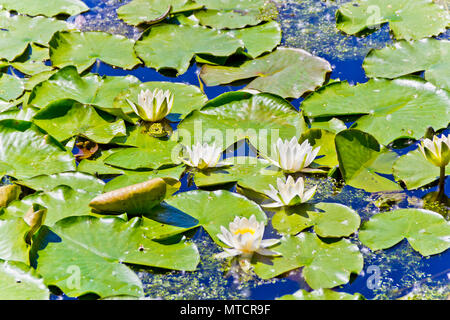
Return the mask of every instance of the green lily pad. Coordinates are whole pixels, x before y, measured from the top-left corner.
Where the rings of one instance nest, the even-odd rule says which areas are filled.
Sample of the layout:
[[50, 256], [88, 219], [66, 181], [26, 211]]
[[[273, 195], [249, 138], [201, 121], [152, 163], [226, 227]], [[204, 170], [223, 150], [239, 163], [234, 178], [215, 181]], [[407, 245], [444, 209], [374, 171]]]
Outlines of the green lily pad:
[[397, 39], [416, 40], [440, 34], [445, 31], [448, 24], [447, 12], [431, 1], [425, 0], [360, 0], [344, 4], [336, 11], [336, 24], [338, 29], [348, 34], [357, 34], [364, 31], [376, 30], [378, 25], [383, 24], [388, 22], [391, 29]]
[[421, 78], [412, 76], [406, 76], [395, 80], [377, 79], [372, 79], [365, 83], [352, 86], [345, 82], [336, 82], [322, 88], [305, 99], [302, 105], [306, 116], [311, 117], [327, 117], [332, 116], [363, 115], [355, 121], [352, 127], [371, 134], [384, 146], [399, 138], [421, 138], [430, 125], [436, 130], [447, 127], [450, 110], [449, 92], [435, 87]]
[[256, 26], [242, 29], [228, 31], [228, 33], [234, 37], [243, 41], [246, 50], [246, 54], [251, 57], [255, 58], [263, 54], [263, 53], [272, 51], [276, 47], [280, 44], [282, 36], [281, 28], [278, 22], [273, 21]]
[[14, 76], [7, 74], [4, 73], [0, 74], [0, 99], [2, 99], [6, 101], [9, 101], [17, 99], [23, 93], [24, 89], [24, 85], [22, 80], [21, 79]]
[[49, 60], [49, 49], [46, 47], [42, 47], [31, 43], [31, 53], [26, 52], [21, 56], [17, 58], [12, 62], [8, 63], [13, 67], [23, 73], [27, 75], [35, 75], [43, 72], [47, 72], [52, 70], [52, 66], [48, 66], [43, 62]]
[[[370, 51], [364, 61], [363, 66], [366, 72], [369, 77], [376, 77], [393, 78], [425, 70], [425, 79], [442, 88], [450, 91], [450, 86], [446, 85], [448, 78], [448, 73], [433, 73], [435, 70], [443, 68], [445, 70], [449, 70], [450, 52], [450, 41], [429, 38], [414, 42], [402, 41], [397, 42], [393, 45], [377, 50]], [[431, 80], [428, 72], [431, 71]]]
[[259, 9], [254, 9], [250, 10], [204, 10], [198, 11], [194, 13], [195, 16], [199, 21], [201, 25], [206, 26], [217, 29], [236, 29], [243, 28], [247, 26], [253, 26], [261, 23], [264, 19]]
[[286, 48], [279, 48], [275, 51], [262, 57], [244, 63], [239, 67], [230, 67], [203, 65], [200, 76], [207, 86], [213, 86], [231, 83], [238, 80], [256, 78], [248, 84], [246, 88], [249, 89], [276, 94], [285, 98], [289, 97], [294, 98], [298, 98], [307, 92], [313, 91], [322, 85], [325, 81], [326, 74], [331, 71], [331, 66], [326, 60], [316, 57], [305, 51], [300, 49]]
[[130, 106], [126, 99], [128, 99], [137, 105], [138, 95], [143, 90], [148, 90], [152, 91], [157, 88], [163, 90], [170, 90], [174, 95], [174, 100], [171, 112], [166, 118], [170, 120], [177, 121], [180, 116], [182, 118], [190, 112], [203, 106], [208, 100], [205, 94], [201, 91], [199, 87], [182, 83], [164, 82], [144, 82], [146, 83], [132, 85], [126, 90], [117, 96], [114, 102], [114, 108], [120, 108], [124, 113], [134, 115], [134, 112]]
[[3, 217], [7, 218], [18, 217], [23, 217], [33, 204], [40, 204], [48, 209], [44, 224], [48, 226], [53, 226], [57, 221], [70, 216], [75, 216], [90, 215], [91, 211], [88, 205], [90, 200], [96, 195], [85, 191], [72, 189], [69, 186], [61, 185], [50, 191], [44, 192], [38, 192], [19, 200], [13, 202], [5, 209]]
[[18, 15], [12, 16], [6, 11], [0, 11], [0, 57], [5, 59], [11, 61], [23, 54], [29, 45], [35, 43], [43, 46], [47, 46], [54, 33], [68, 28], [65, 22], [53, 19], [42, 17], [38, 17], [32, 18], [25, 16]]
[[54, 69], [37, 73], [33, 75], [25, 80], [25, 90], [30, 91], [38, 84], [44, 81], [49, 79], [52, 75], [56, 73], [58, 70]]
[[261, 152], [267, 154], [272, 144], [276, 142], [279, 137], [283, 139], [290, 139], [294, 136], [299, 136], [306, 127], [303, 116], [290, 104], [282, 98], [266, 93], [253, 95], [242, 92], [233, 92], [224, 94], [208, 102], [202, 109], [194, 111], [183, 120], [178, 127], [178, 133], [184, 145], [189, 145], [201, 142], [208, 137], [216, 138], [217, 142], [227, 147], [235, 142], [248, 138], [251, 144]]
[[136, 85], [140, 82], [137, 78], [130, 76], [111, 77], [107, 76], [101, 77], [91, 74], [81, 77], [74, 66], [66, 66], [34, 87], [28, 102], [29, 104], [40, 108], [45, 108], [48, 104], [62, 100], [69, 99], [77, 101], [81, 103], [94, 106], [101, 110], [108, 112], [114, 115], [122, 116], [124, 112], [114, 107], [114, 100], [117, 95], [131, 86]]
[[[210, 192], [198, 190], [193, 191], [183, 192], [165, 200], [167, 204], [194, 218], [198, 221], [197, 225], [193, 224], [190, 228], [201, 226], [206, 230], [211, 237], [217, 244], [221, 245], [221, 241], [217, 238], [217, 234], [221, 233], [220, 226], [228, 228], [229, 223], [233, 221], [235, 217], [245, 217], [250, 218], [253, 214], [258, 221], [267, 222], [267, 218], [263, 210], [257, 204], [238, 194], [222, 190]], [[181, 213], [174, 212], [169, 215], [170, 209], [160, 211], [150, 218], [163, 222], [161, 219], [175, 219], [176, 215]]]
[[127, 144], [136, 146], [136, 148], [126, 148], [113, 153], [103, 160], [105, 164], [119, 168], [132, 170], [141, 169], [158, 169], [166, 165], [178, 164], [180, 162], [173, 156], [179, 154], [175, 151], [179, 149], [178, 143], [172, 139], [163, 139], [155, 138], [146, 133], [142, 127], [137, 127], [130, 135], [126, 142]]
[[4, 261], [0, 260], [0, 300], [48, 300], [50, 296], [50, 293], [48, 289], [45, 285], [41, 277], [30, 267], [23, 263], [8, 261]]
[[139, 183], [152, 179], [156, 178], [161, 177], [161, 178], [168, 177], [176, 179], [180, 179], [181, 175], [185, 169], [183, 166], [175, 166], [177, 167], [163, 169], [144, 172], [128, 172], [125, 174], [117, 177], [107, 182], [104, 188], [104, 192], [107, 192]]
[[390, 191], [403, 190], [396, 183], [380, 175], [381, 174], [392, 174], [392, 166], [397, 157], [395, 152], [383, 151], [375, 138], [369, 134], [355, 129], [348, 129], [337, 134], [335, 139], [337, 155], [339, 160], [339, 168], [346, 183], [351, 186], [363, 189], [369, 192]]
[[274, 257], [267, 262], [261, 261], [256, 262], [254, 271], [257, 275], [264, 279], [269, 279], [291, 270], [303, 267], [302, 274], [309, 286], [314, 289], [327, 288], [332, 288], [347, 283], [352, 273], [358, 274], [362, 271], [363, 265], [363, 257], [356, 245], [345, 239], [329, 244], [321, 241], [315, 234], [306, 232], [295, 236], [289, 236], [282, 239], [280, 244], [274, 247], [273, 250], [281, 253], [281, 257]]
[[[149, 240], [145, 235], [141, 219], [135, 218], [127, 222], [119, 218], [97, 218], [86, 216], [82, 217], [69, 217], [58, 222], [45, 234], [40, 234], [40, 240], [43, 244], [48, 241], [45, 247], [38, 251], [37, 270], [43, 277], [46, 285], [53, 285], [59, 287], [67, 296], [74, 297], [93, 292], [101, 297], [120, 295], [143, 296], [142, 284], [137, 275], [123, 263], [134, 264], [170, 269], [194, 271], [199, 261], [199, 255], [197, 249], [194, 245], [182, 242], [170, 245], [165, 245]], [[79, 281], [68, 281], [68, 277], [79, 275]], [[59, 240], [55, 241], [53, 232], [58, 236]]]
[[13, 176], [19, 179], [30, 178], [34, 176], [45, 174], [51, 174], [66, 171], [75, 170], [75, 163], [74, 158], [70, 152], [66, 151], [64, 147], [51, 137], [41, 131], [38, 127], [31, 123], [26, 121], [8, 120], [0, 120], [0, 149], [4, 151], [0, 155], [0, 173]]
[[97, 176], [100, 175], [112, 175], [123, 174], [128, 170], [112, 167], [104, 163], [104, 160], [112, 154], [120, 150], [124, 150], [126, 148], [113, 148], [115, 149], [103, 150], [102, 149], [101, 154], [98, 158], [92, 159], [83, 159], [77, 167], [77, 171]]
[[392, 211], [380, 213], [375, 215], [368, 221], [363, 224], [359, 234], [359, 238], [362, 243], [373, 250], [377, 250], [389, 248], [406, 238], [413, 249], [425, 256], [441, 253], [450, 248], [450, 222], [446, 221], [442, 216], [435, 212], [422, 209], [400, 209]]
[[[425, 159], [422, 153], [417, 149], [406, 154], [398, 158], [394, 163], [393, 168], [393, 172], [397, 180], [404, 182], [408, 190], [409, 189], [415, 189], [428, 184], [438, 179], [440, 174], [440, 169]], [[446, 166], [446, 175], [450, 175], [450, 166]]]
[[233, 165], [215, 169], [199, 171], [195, 172], [194, 177], [195, 184], [198, 188], [216, 186], [235, 182], [240, 186], [244, 188], [253, 190], [260, 193], [264, 193], [265, 190], [270, 190], [269, 184], [276, 186], [277, 178], [284, 178], [283, 172], [277, 168], [273, 168], [267, 160], [250, 157], [236, 157], [225, 159]]
[[338, 292], [328, 289], [320, 289], [309, 292], [301, 289], [291, 295], [284, 295], [276, 300], [364, 300], [364, 298], [361, 294], [357, 293], [353, 294], [354, 295], [343, 292]]
[[241, 10], [259, 8], [264, 7], [265, 0], [196, 0], [197, 3], [202, 5], [209, 9], [222, 10], [234, 10], [232, 9]]
[[446, 60], [445, 62], [439, 63], [432, 66], [425, 72], [425, 78], [432, 83], [441, 88], [446, 88], [444, 89], [450, 90], [450, 77], [447, 76], [450, 74], [450, 65]]
[[68, 186], [75, 190], [80, 191], [88, 192], [93, 194], [97, 194], [101, 192], [105, 186], [105, 182], [89, 174], [84, 173], [80, 172], [64, 172], [51, 175], [44, 175], [36, 176], [30, 179], [15, 181], [16, 184], [27, 186], [29, 188], [39, 191], [49, 191], [55, 188], [55, 187], [63, 185]]
[[119, 18], [123, 20], [128, 24], [132, 25], [149, 24], [155, 23], [160, 21], [167, 17], [168, 15], [202, 8], [202, 6], [191, 0], [168, 0], [164, 1], [156, 0], [134, 0], [117, 9], [117, 14]]
[[4, 220], [0, 214], [0, 234], [2, 235], [0, 238], [0, 259], [5, 260], [15, 261], [22, 262], [29, 265], [29, 256], [30, 246], [26, 243], [25, 239], [30, 229], [30, 228], [25, 222], [22, 218], [15, 218]]
[[137, 54], [145, 63], [149, 67], [159, 70], [165, 68], [175, 69], [179, 75], [186, 72], [193, 57], [197, 54], [210, 54], [216, 56], [228, 56], [234, 53], [240, 48], [244, 47], [243, 42], [234, 38], [228, 34], [220, 31], [199, 26], [163, 24], [149, 28], [136, 43], [135, 49]]
[[141, 63], [134, 53], [134, 41], [123, 36], [119, 35], [114, 35], [103, 32], [59, 32], [55, 33], [49, 43], [50, 49], [50, 56], [53, 66], [61, 68], [70, 65], [76, 66], [79, 72], [85, 71], [93, 65], [98, 59], [110, 65], [129, 70]]
[[316, 204], [304, 204], [293, 207], [284, 207], [277, 211], [272, 220], [272, 224], [275, 229], [281, 233], [295, 235], [307, 228], [313, 226], [315, 233], [322, 237], [347, 237], [354, 233], [358, 230], [360, 223], [360, 217], [356, 211], [344, 205], [333, 203], [320, 203]]
[[75, 136], [81, 136], [97, 143], [107, 144], [117, 137], [126, 137], [126, 130], [124, 121], [121, 119], [114, 122], [109, 122], [102, 118], [92, 106], [82, 104], [73, 100], [60, 100], [46, 106], [37, 113], [33, 118], [33, 122], [51, 135], [59, 141], [66, 141]]
[[23, 0], [19, 1], [11, 0], [0, 0], [0, 6], [7, 10], [11, 11], [15, 11], [21, 14], [32, 16], [45, 15], [43, 16], [51, 17], [56, 16], [62, 14], [71, 16], [76, 15], [89, 10], [89, 7], [83, 2], [79, 0], [54, 0], [50, 1], [44, 0]]
[[316, 159], [315, 158], [314, 162], [322, 166], [326, 166], [331, 168], [337, 166], [338, 162], [334, 140], [335, 138], [335, 133], [329, 131], [316, 128], [311, 128], [302, 134], [299, 140], [299, 144], [307, 140], [315, 148], [320, 146], [320, 149]]

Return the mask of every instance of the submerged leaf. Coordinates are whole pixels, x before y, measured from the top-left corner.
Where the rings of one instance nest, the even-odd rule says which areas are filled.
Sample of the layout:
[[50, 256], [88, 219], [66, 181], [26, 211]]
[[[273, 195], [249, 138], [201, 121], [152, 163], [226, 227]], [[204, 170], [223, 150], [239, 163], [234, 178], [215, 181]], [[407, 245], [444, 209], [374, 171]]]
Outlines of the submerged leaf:
[[338, 292], [328, 289], [321, 289], [315, 290], [311, 292], [301, 289], [290, 295], [285, 295], [277, 299], [280, 300], [364, 300], [364, 298], [360, 293], [351, 294], [343, 292]]

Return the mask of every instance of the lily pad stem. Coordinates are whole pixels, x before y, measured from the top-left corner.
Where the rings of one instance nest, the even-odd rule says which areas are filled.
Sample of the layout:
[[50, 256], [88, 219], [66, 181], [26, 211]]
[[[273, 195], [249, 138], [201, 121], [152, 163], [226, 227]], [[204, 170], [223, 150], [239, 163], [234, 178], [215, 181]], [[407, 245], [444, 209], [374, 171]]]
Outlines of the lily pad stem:
[[441, 202], [444, 200], [445, 190], [444, 192], [445, 186], [445, 176], [446, 178], [445, 171], [445, 166], [441, 166], [440, 169], [440, 174], [438, 190], [437, 200]]

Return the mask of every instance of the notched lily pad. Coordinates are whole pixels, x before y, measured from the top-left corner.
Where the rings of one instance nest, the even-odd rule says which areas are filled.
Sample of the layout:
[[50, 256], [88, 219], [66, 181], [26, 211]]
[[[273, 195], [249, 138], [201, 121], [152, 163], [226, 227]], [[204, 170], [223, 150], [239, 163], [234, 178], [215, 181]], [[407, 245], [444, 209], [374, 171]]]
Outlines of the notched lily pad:
[[389, 23], [390, 28], [397, 39], [416, 40], [440, 34], [445, 31], [448, 24], [448, 13], [432, 1], [424, 0], [359, 0], [352, 2], [343, 4], [336, 13], [336, 24], [338, 29], [348, 34], [357, 34], [366, 31], [375, 31], [380, 24]]
[[50, 57], [53, 65], [60, 68], [70, 65], [76, 66], [79, 72], [83, 72], [92, 66], [98, 59], [110, 65], [129, 70], [141, 63], [133, 51], [134, 41], [123, 36], [110, 34], [103, 32], [79, 32], [71, 31], [69, 32], [59, 32], [55, 33], [49, 43], [50, 49]]
[[406, 238], [413, 249], [425, 256], [441, 253], [450, 248], [450, 222], [446, 221], [442, 216], [435, 212], [422, 209], [401, 209], [392, 211], [380, 213], [375, 215], [368, 221], [362, 225], [359, 236], [361, 242], [373, 250], [388, 249]]
[[199, 262], [199, 255], [195, 245], [183, 242], [169, 245], [164, 245], [150, 240], [145, 234], [141, 219], [137, 217], [127, 222], [119, 218], [97, 218], [86, 216], [82, 217], [69, 217], [58, 222], [50, 229], [40, 232], [38, 241], [43, 244], [37, 253], [37, 270], [43, 277], [46, 285], [53, 285], [59, 287], [68, 297], [75, 297], [88, 293], [94, 293], [102, 297], [122, 295], [129, 295], [137, 297], [143, 296], [142, 284], [135, 272], [128, 268], [125, 264], [132, 264], [169, 269], [193, 271]]
[[275, 229], [281, 233], [295, 235], [307, 228], [313, 226], [315, 233], [322, 237], [347, 237], [354, 233], [358, 230], [360, 223], [360, 217], [356, 211], [344, 205], [332, 203], [325, 203], [311, 204], [307, 203], [292, 207], [284, 207], [277, 211], [272, 220], [272, 224]]
[[272, 258], [266, 261], [255, 261], [255, 270], [257, 275], [264, 279], [270, 279], [291, 270], [303, 267], [302, 274], [309, 286], [314, 289], [327, 288], [332, 288], [347, 283], [352, 273], [358, 274], [362, 271], [363, 265], [363, 257], [357, 246], [344, 239], [330, 244], [321, 241], [315, 234], [306, 232], [295, 236], [289, 236], [282, 239], [280, 244], [272, 248], [275, 251], [281, 253], [281, 256]]

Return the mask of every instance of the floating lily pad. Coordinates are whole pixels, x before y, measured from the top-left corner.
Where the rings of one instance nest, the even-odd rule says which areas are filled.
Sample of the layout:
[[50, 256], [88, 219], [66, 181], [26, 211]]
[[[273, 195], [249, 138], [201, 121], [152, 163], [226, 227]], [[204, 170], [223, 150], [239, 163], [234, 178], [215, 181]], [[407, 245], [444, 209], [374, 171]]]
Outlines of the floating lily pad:
[[152, 179], [159, 177], [163, 178], [167, 177], [175, 179], [180, 179], [181, 175], [185, 169], [183, 166], [176, 166], [176, 167], [164, 169], [148, 171], [146, 172], [128, 172], [125, 174], [117, 177], [107, 182], [104, 189], [104, 192], [107, 192], [139, 183]]
[[343, 4], [336, 13], [336, 23], [338, 29], [348, 34], [357, 34], [364, 31], [376, 30], [380, 24], [389, 23], [390, 28], [397, 39], [416, 40], [436, 35], [444, 32], [448, 23], [447, 12], [431, 1], [427, 0], [360, 0]]
[[255, 58], [266, 52], [270, 52], [271, 51], [280, 44], [282, 36], [281, 28], [278, 22], [272, 21], [267, 23], [252, 27], [241, 29], [228, 31], [228, 33], [234, 37], [243, 41], [246, 50], [246, 54], [253, 58]]
[[272, 145], [279, 137], [283, 139], [290, 139], [294, 136], [299, 136], [306, 127], [303, 116], [290, 104], [285, 100], [270, 94], [259, 94], [253, 95], [242, 92], [235, 92], [224, 94], [208, 102], [202, 109], [194, 111], [183, 120], [177, 128], [183, 144], [188, 145], [201, 142], [208, 137], [215, 138], [218, 143], [223, 143], [227, 147], [237, 141], [248, 138], [251, 144], [265, 155], [269, 152]]
[[303, 267], [302, 274], [309, 286], [314, 289], [326, 288], [330, 288], [347, 283], [352, 273], [358, 274], [362, 271], [363, 265], [363, 257], [357, 246], [345, 239], [340, 240], [330, 244], [323, 242], [313, 233], [302, 233], [297, 236], [289, 236], [282, 239], [280, 244], [274, 247], [273, 250], [281, 253], [281, 257], [275, 257], [266, 262], [262, 261], [258, 261], [255, 265], [255, 273], [264, 279], [270, 279], [291, 270]]
[[261, 8], [264, 6], [265, 0], [196, 0], [197, 3], [202, 5], [209, 9], [224, 10], [234, 10], [232, 9], [241, 10], [248, 9]]
[[5, 59], [11, 61], [23, 54], [29, 45], [34, 43], [47, 46], [54, 33], [68, 28], [65, 22], [53, 19], [42, 17], [31, 18], [26, 16], [19, 15], [11, 16], [7, 11], [0, 11], [0, 57]]
[[234, 53], [240, 48], [244, 47], [243, 42], [234, 38], [226, 33], [200, 26], [162, 24], [151, 28], [145, 32], [139, 41], [137, 41], [135, 48], [137, 54], [143, 60], [147, 66], [157, 69], [169, 68], [177, 70], [178, 74], [182, 74], [186, 72], [189, 67], [191, 61], [195, 54], [210, 54], [216, 56], [228, 56]]
[[89, 174], [84, 173], [80, 172], [64, 172], [51, 175], [42, 175], [34, 177], [30, 179], [16, 181], [15, 183], [26, 186], [29, 188], [39, 191], [49, 191], [55, 188], [55, 187], [63, 185], [68, 186], [75, 190], [80, 191], [88, 192], [92, 194], [96, 194], [100, 193], [103, 189], [105, 185], [103, 181]]
[[33, 75], [52, 70], [52, 67], [45, 64], [45, 61], [49, 60], [49, 49], [46, 47], [39, 46], [35, 44], [31, 44], [31, 52], [26, 52], [21, 56], [17, 58], [13, 61], [8, 63], [10, 65], [21, 72], [27, 75]]
[[[436, 74], [434, 70], [441, 69], [447, 70], [450, 68], [449, 64], [450, 58], [450, 41], [429, 38], [414, 42], [402, 41], [397, 42], [393, 45], [377, 50], [372, 50], [367, 56], [364, 61], [363, 67], [369, 77], [376, 77], [393, 78], [425, 70], [425, 79], [442, 88], [450, 90], [450, 86], [444, 85], [448, 80], [449, 73]], [[431, 71], [431, 80], [428, 72]]]
[[50, 134], [59, 141], [65, 141], [75, 136], [81, 136], [97, 143], [107, 144], [117, 137], [126, 137], [126, 130], [124, 121], [121, 119], [114, 122], [109, 122], [102, 118], [97, 112], [94, 107], [71, 100], [61, 100], [48, 105], [37, 113], [33, 118], [33, 122]]
[[19, 1], [13, 0], [0, 0], [0, 6], [7, 10], [11, 11], [15, 11], [21, 14], [32, 16], [45, 15], [43, 16], [51, 17], [56, 16], [62, 14], [71, 16], [76, 15], [89, 10], [89, 7], [83, 2], [79, 0], [54, 0], [50, 1], [44, 0], [23, 0]]
[[320, 146], [320, 149], [316, 159], [313, 161], [316, 163], [323, 166], [332, 167], [338, 165], [338, 162], [334, 140], [335, 138], [335, 133], [329, 131], [316, 128], [311, 128], [302, 134], [299, 140], [299, 144], [306, 140], [315, 148]]
[[15, 100], [17, 98], [23, 93], [24, 89], [24, 85], [22, 80], [14, 76], [7, 74], [4, 73], [0, 74], [0, 99], [7, 101]]
[[329, 203], [319, 203], [317, 204], [304, 204], [293, 207], [284, 207], [277, 211], [272, 220], [272, 224], [275, 229], [281, 233], [295, 235], [307, 228], [313, 226], [315, 233], [322, 237], [347, 237], [354, 233], [358, 230], [360, 223], [360, 218], [357, 212], [350, 208], [341, 204]]
[[316, 57], [305, 51], [300, 49], [286, 48], [279, 48], [275, 51], [262, 57], [246, 62], [239, 67], [228, 67], [204, 65], [201, 71], [201, 78], [208, 86], [212, 86], [230, 83], [238, 80], [256, 78], [248, 84], [246, 88], [274, 94], [284, 97], [298, 98], [307, 92], [313, 91], [324, 83], [326, 74], [331, 71], [331, 66], [326, 60]]
[[2, 215], [0, 215], [0, 234], [2, 235], [0, 238], [0, 259], [5, 260], [15, 261], [22, 262], [29, 265], [29, 254], [30, 246], [26, 243], [25, 239], [28, 232], [29, 232], [30, 228], [22, 218], [14, 218], [3, 220]]
[[373, 250], [377, 250], [389, 248], [406, 238], [413, 249], [425, 256], [441, 253], [450, 248], [450, 222], [446, 221], [442, 216], [435, 212], [421, 209], [401, 209], [392, 211], [380, 213], [375, 215], [368, 221], [362, 225], [359, 236], [361, 242]]
[[267, 160], [250, 157], [236, 157], [234, 158], [227, 158], [227, 162], [232, 164], [228, 166], [214, 169], [195, 172], [194, 177], [195, 185], [200, 188], [205, 187], [218, 186], [223, 184], [236, 182], [240, 186], [244, 188], [253, 190], [263, 194], [265, 190], [270, 190], [269, 184], [276, 186], [277, 178], [284, 178], [283, 172], [277, 168], [273, 168]]
[[45, 285], [42, 278], [30, 267], [25, 264], [16, 262], [0, 260], [0, 300], [48, 300], [50, 295], [48, 288]]
[[[428, 184], [438, 179], [440, 174], [440, 169], [428, 161], [419, 150], [414, 150], [402, 156], [396, 160], [393, 166], [393, 172], [397, 180], [403, 181], [408, 189], [415, 189]], [[450, 175], [450, 166], [446, 166], [446, 175]]]
[[[97, 218], [86, 216], [82, 217], [70, 217], [57, 222], [46, 234], [42, 233], [39, 240], [47, 246], [38, 251], [37, 270], [43, 277], [46, 285], [53, 285], [59, 287], [67, 296], [74, 297], [93, 292], [101, 297], [120, 295], [143, 296], [142, 284], [137, 275], [123, 263], [134, 264], [170, 269], [194, 271], [199, 261], [199, 255], [197, 249], [194, 245], [182, 242], [171, 245], [162, 245], [147, 238], [140, 219], [135, 218], [127, 222], [119, 218]], [[78, 276], [78, 281], [68, 281], [69, 276]]]
[[132, 86], [141, 82], [133, 76], [113, 77], [106, 76], [102, 77], [92, 74], [81, 77], [78, 73], [76, 68], [72, 66], [67, 66], [40, 83], [33, 89], [28, 102], [31, 105], [42, 108], [53, 102], [66, 99], [71, 99], [87, 105], [92, 105], [102, 110], [119, 116], [123, 114], [120, 109], [116, 109], [113, 104], [115, 98], [118, 94]]
[[128, 70], [141, 63], [134, 53], [134, 41], [123, 36], [119, 35], [114, 35], [103, 32], [57, 32], [52, 38], [49, 43], [50, 49], [50, 57], [53, 65], [60, 68], [70, 65], [76, 66], [79, 72], [85, 71], [93, 65], [98, 59], [110, 65]]
[[186, 11], [195, 10], [202, 8], [202, 5], [190, 0], [167, 0], [163, 1], [157, 0], [134, 0], [116, 10], [119, 18], [132, 25], [149, 24], [155, 23], [161, 21], [169, 15]]
[[134, 85], [117, 96], [114, 102], [114, 107], [122, 109], [124, 113], [130, 113], [134, 116], [134, 112], [130, 106], [126, 99], [128, 99], [134, 103], [138, 103], [138, 96], [141, 91], [149, 90], [153, 92], [154, 89], [169, 90], [174, 94], [174, 100], [171, 112], [167, 117], [168, 120], [178, 121], [180, 117], [182, 118], [190, 112], [203, 106], [208, 100], [205, 94], [201, 91], [199, 87], [182, 83], [162, 82], [146, 82], [144, 83]]
[[243, 28], [247, 26], [253, 26], [261, 23], [264, 19], [259, 9], [253, 9], [251, 10], [204, 10], [198, 11], [194, 13], [195, 16], [199, 21], [201, 25], [206, 26], [213, 28], [220, 29], [236, 29]]
[[351, 294], [343, 292], [338, 292], [328, 289], [320, 289], [309, 292], [301, 289], [291, 295], [285, 295], [277, 299], [280, 300], [364, 300], [364, 298], [360, 293]]
[[381, 149], [380, 145], [373, 136], [364, 132], [354, 129], [350, 129], [342, 131], [336, 135], [336, 149], [339, 162], [339, 167], [343, 177], [347, 184], [354, 187], [363, 189], [369, 192], [390, 191], [403, 190], [395, 183], [379, 174], [392, 174], [392, 166], [397, 157], [395, 153], [387, 151]]
[[[250, 218], [253, 214], [258, 221], [267, 222], [267, 218], [263, 210], [257, 204], [238, 194], [222, 190], [210, 192], [198, 190], [180, 193], [165, 200], [167, 204], [198, 220], [198, 224], [190, 227], [191, 228], [202, 226], [216, 243], [221, 244], [220, 240], [217, 238], [217, 234], [221, 233], [220, 226], [228, 227], [235, 217], [245, 217]], [[164, 223], [164, 218], [173, 220], [178, 213], [173, 209], [167, 208], [160, 211], [153, 216], [148, 216]], [[169, 214], [172, 209], [173, 213]]]
[[371, 134], [381, 143], [385, 145], [399, 138], [421, 138], [430, 125], [436, 130], [447, 127], [450, 110], [450, 99], [448, 91], [437, 88], [419, 77], [408, 76], [393, 80], [379, 79], [372, 79], [365, 83], [352, 86], [345, 82], [336, 82], [322, 88], [305, 99], [302, 105], [306, 116], [311, 117], [321, 117], [355, 115], [362, 115], [351, 127]]
[[3, 215], [7, 218], [16, 217], [23, 217], [33, 204], [39, 204], [47, 208], [47, 213], [44, 224], [48, 226], [53, 226], [57, 221], [70, 216], [76, 216], [89, 215], [91, 211], [88, 205], [93, 196], [92, 194], [81, 190], [75, 190], [67, 186], [62, 185], [44, 193], [42, 192], [35, 193], [17, 201], [12, 202], [5, 211]]
[[0, 173], [9, 175], [20, 179], [29, 178], [43, 174], [51, 174], [66, 171], [75, 170], [75, 162], [72, 154], [51, 137], [43, 132], [33, 124], [25, 121], [7, 120], [2, 120], [0, 123], [0, 149], [4, 151], [0, 155]]
[[119, 168], [132, 170], [143, 169], [158, 169], [163, 166], [177, 164], [180, 162], [176, 157], [180, 149], [177, 142], [171, 139], [163, 139], [155, 138], [144, 132], [137, 132], [143, 130], [143, 129], [139, 127], [135, 129], [136, 134], [132, 133], [131, 135], [131, 139], [127, 140], [127, 144], [137, 144], [137, 148], [131, 148], [123, 149], [113, 153], [103, 160], [105, 164]]
[[97, 158], [93, 159], [83, 159], [77, 167], [77, 171], [87, 173], [94, 175], [112, 175], [123, 174], [128, 170], [113, 167], [105, 164], [104, 160], [112, 154], [120, 150], [124, 150], [126, 148], [115, 148], [113, 149], [105, 150], [101, 151], [101, 155]]

